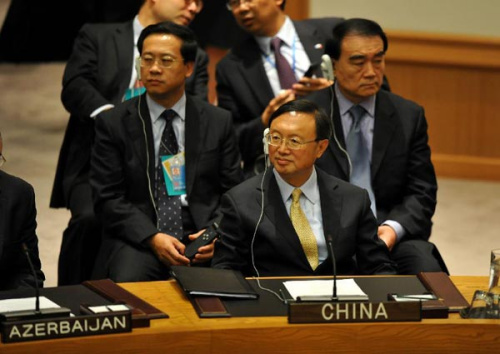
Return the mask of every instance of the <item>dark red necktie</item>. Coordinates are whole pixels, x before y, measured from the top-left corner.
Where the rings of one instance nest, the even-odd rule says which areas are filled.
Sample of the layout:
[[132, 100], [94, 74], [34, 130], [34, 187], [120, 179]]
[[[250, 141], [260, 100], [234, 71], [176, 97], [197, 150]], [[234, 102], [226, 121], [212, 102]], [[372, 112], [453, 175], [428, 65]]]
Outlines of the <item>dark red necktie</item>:
[[280, 38], [274, 37], [271, 41], [271, 49], [274, 53], [275, 57], [276, 67], [280, 83], [281, 89], [290, 89], [295, 82], [297, 82], [294, 72], [285, 57], [280, 53], [280, 48], [283, 42]]

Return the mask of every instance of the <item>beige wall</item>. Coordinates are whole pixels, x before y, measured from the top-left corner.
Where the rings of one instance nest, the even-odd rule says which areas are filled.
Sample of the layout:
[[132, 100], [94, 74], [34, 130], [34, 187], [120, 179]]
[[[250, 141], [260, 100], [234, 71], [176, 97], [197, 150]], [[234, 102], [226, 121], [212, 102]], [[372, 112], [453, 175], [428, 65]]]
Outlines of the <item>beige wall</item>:
[[425, 32], [459, 34], [493, 37], [500, 37], [500, 0], [310, 0], [310, 17], [338, 16], [347, 18], [356, 17], [363, 17], [375, 20], [386, 30], [403, 30]]

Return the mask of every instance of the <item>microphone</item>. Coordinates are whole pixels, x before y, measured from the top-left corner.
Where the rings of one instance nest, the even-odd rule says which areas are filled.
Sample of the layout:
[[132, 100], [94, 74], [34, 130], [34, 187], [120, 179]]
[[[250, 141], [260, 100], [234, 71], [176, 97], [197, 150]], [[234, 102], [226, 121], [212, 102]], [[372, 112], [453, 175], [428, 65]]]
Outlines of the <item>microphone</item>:
[[336, 261], [333, 249], [333, 244], [331, 235], [327, 235], [327, 239], [328, 249], [331, 256], [332, 261], [333, 275], [333, 284], [332, 301], [338, 301], [337, 292], [337, 278]]
[[39, 288], [37, 276], [31, 259], [27, 245], [24, 243], [22, 243], [22, 247], [30, 267], [33, 277], [34, 275], [35, 287], [35, 295], [36, 299], [35, 306], [35, 312], [36, 314], [40, 314], [40, 308], [39, 299], [40, 295], [39, 292]]

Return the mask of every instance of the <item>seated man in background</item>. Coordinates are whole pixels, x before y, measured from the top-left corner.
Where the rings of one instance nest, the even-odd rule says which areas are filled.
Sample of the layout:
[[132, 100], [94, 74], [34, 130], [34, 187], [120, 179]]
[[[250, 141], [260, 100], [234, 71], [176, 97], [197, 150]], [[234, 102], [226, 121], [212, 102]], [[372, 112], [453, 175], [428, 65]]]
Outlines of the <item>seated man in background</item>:
[[[67, 207], [71, 212], [71, 218], [62, 239], [58, 268], [58, 285], [78, 284], [90, 278], [95, 259], [101, 240], [101, 226], [94, 215], [89, 182], [90, 159], [91, 147], [94, 136], [94, 120], [99, 113], [111, 108], [125, 100], [143, 93], [145, 89], [136, 75], [134, 64], [138, 55], [136, 44], [142, 29], [149, 25], [164, 21], [172, 21], [180, 25], [187, 26], [202, 8], [202, 0], [142, 0], [142, 4], [136, 17], [131, 21], [116, 23], [87, 24], [82, 27], [74, 43], [73, 50], [65, 69], [61, 97], [63, 104], [70, 116], [59, 158], [50, 205], [54, 208]], [[208, 88], [208, 57], [202, 50], [198, 50], [192, 75], [186, 80], [186, 92], [206, 100]]]
[[[199, 236], [201, 232], [218, 218], [217, 211], [222, 194], [242, 181], [240, 158], [230, 112], [185, 94], [185, 80], [192, 74], [197, 47], [193, 31], [169, 21], [145, 27], [137, 42], [140, 55], [140, 75], [147, 92], [123, 103], [112, 110], [100, 114], [96, 120], [96, 136], [92, 154], [90, 181], [92, 188], [96, 213], [100, 217], [104, 230], [103, 243], [96, 267], [95, 278], [110, 278], [117, 282], [159, 280], [169, 278], [169, 265], [190, 265], [190, 260], [184, 256], [185, 245]], [[214, 248], [212, 244], [199, 248], [193, 263], [208, 262], [212, 257]]]
[[366, 189], [370, 195], [372, 210], [378, 220], [378, 235], [390, 250], [391, 259], [397, 263], [400, 274], [416, 274], [422, 271], [448, 271], [436, 247], [428, 241], [431, 233], [432, 217], [435, 212], [437, 184], [428, 143], [427, 124], [423, 108], [413, 102], [381, 89], [385, 68], [385, 55], [388, 45], [386, 35], [377, 23], [364, 19], [348, 19], [334, 29], [332, 39], [326, 44], [326, 53], [331, 57], [336, 80], [334, 86], [308, 96], [327, 112], [334, 124], [334, 134], [327, 149], [316, 165], [328, 173]]
[[395, 264], [390, 260], [388, 248], [377, 236], [377, 223], [370, 209], [370, 200], [366, 191], [325, 173], [314, 165], [328, 147], [331, 130], [329, 118], [313, 103], [305, 100], [295, 100], [283, 105], [271, 115], [269, 122], [269, 132], [266, 136], [272, 169], [251, 178], [224, 194], [221, 203], [223, 218], [220, 225], [221, 240], [216, 243], [212, 267], [241, 270], [245, 276], [300, 276], [333, 274], [332, 257], [329, 251], [330, 245], [335, 257], [338, 274], [396, 274]]
[[[42, 271], [38, 251], [38, 239], [36, 233], [36, 212], [35, 197], [33, 187], [23, 180], [0, 170], [0, 291], [9, 290], [25, 287], [35, 287], [37, 282], [41, 288], [45, 279]], [[3, 154], [3, 140], [0, 132], [0, 168], [6, 160]], [[36, 273], [35, 278], [25, 252], [28, 252]]]
[[292, 21], [284, 12], [286, 0], [228, 0], [228, 6], [237, 22], [248, 35], [229, 52], [218, 64], [216, 70], [217, 92], [218, 106], [232, 111], [241, 150], [245, 177], [249, 177], [263, 171], [264, 159], [261, 141], [263, 131], [267, 127], [270, 115], [279, 107], [286, 102], [314, 91], [330, 86], [332, 82], [322, 77], [319, 68], [311, 73], [316, 77], [305, 77], [304, 75], [311, 66], [320, 63], [326, 40], [331, 35], [333, 27], [343, 20], [339, 18], [310, 19], [302, 21]]

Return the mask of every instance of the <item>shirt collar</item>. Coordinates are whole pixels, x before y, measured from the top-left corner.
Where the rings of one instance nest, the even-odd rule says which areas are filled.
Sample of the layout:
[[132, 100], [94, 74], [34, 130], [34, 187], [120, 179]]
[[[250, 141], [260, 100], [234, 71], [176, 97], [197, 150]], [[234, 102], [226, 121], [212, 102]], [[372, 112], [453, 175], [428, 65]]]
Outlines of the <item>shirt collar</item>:
[[[282, 26], [278, 32], [274, 37], [279, 37], [287, 46], [292, 47], [294, 42], [297, 37], [296, 31], [293, 23], [287, 15], [285, 21]], [[255, 39], [259, 46], [262, 52], [267, 56], [271, 54], [270, 45], [271, 40], [273, 37], [263, 37], [255, 36]]]
[[[351, 108], [354, 104], [343, 95], [339, 88], [337, 83], [335, 83], [334, 88], [338, 103], [341, 116], [346, 115]], [[369, 116], [373, 118], [375, 114], [375, 107], [376, 95], [372, 95], [365, 100], [358, 104], [361, 106], [368, 112]]]
[[137, 45], [138, 39], [140, 35], [140, 34], [144, 28], [140, 23], [138, 19], [138, 18], [137, 14], [134, 18], [133, 22], [133, 26], [134, 40], [135, 45]]
[[284, 204], [290, 198], [292, 193], [295, 188], [300, 188], [303, 194], [311, 203], [316, 204], [319, 200], [319, 191], [317, 183], [317, 174], [314, 166], [311, 176], [301, 187], [296, 187], [289, 184], [283, 179], [275, 169], [272, 170], [276, 178], [277, 183], [281, 193], [282, 198]]
[[167, 109], [171, 109], [176, 112], [176, 113], [180, 118], [183, 122], [185, 120], [186, 98], [185, 92], [180, 99], [171, 107], [165, 107], [159, 104], [149, 97], [149, 95], [146, 95], [146, 98], [151, 118], [153, 125], [157, 121], [162, 113]]

